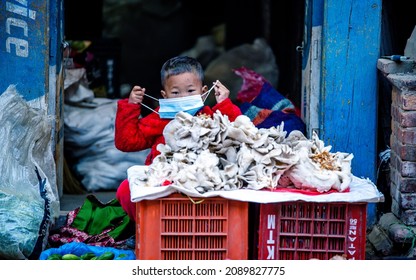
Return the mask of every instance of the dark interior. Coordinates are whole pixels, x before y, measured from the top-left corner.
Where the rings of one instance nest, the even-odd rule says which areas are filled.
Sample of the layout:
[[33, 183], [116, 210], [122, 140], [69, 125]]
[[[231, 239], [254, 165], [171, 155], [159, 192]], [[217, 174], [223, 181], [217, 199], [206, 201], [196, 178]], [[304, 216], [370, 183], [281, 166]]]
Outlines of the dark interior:
[[[92, 40], [95, 46], [101, 50], [105, 49], [115, 56], [119, 56], [120, 62], [117, 74], [120, 84], [134, 84], [146, 85], [149, 92], [160, 92], [159, 70], [165, 60], [191, 48], [195, 43], [198, 37], [209, 34], [213, 28], [221, 24], [225, 24], [226, 30], [224, 45], [226, 50], [245, 43], [252, 43], [254, 39], [260, 37], [265, 38], [274, 52], [279, 70], [278, 90], [293, 101], [296, 105], [300, 106], [301, 62], [301, 55], [296, 50], [296, 46], [301, 45], [303, 33], [304, 1], [299, 0], [291, 1], [275, 1], [265, 0], [261, 1], [247, 0], [243, 1], [231, 0], [223, 1], [215, 0], [206, 2], [187, 0], [163, 0], [119, 2], [118, 6], [107, 4], [102, 0], [95, 0], [87, 1], [74, 0], [65, 2], [65, 40]], [[115, 92], [116, 97], [121, 93]], [[107, 30], [113, 31], [110, 35]]]

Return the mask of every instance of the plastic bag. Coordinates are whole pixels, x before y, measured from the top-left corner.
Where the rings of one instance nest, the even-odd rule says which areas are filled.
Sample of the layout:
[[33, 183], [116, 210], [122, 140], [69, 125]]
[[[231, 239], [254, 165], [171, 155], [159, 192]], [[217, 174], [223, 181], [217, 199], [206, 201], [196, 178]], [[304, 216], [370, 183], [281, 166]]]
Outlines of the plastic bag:
[[114, 253], [114, 260], [135, 260], [136, 256], [132, 250], [124, 250], [111, 247], [103, 247], [87, 245], [87, 244], [79, 242], [73, 242], [62, 245], [58, 248], [51, 248], [46, 250], [42, 252], [39, 258], [41, 260], [47, 260], [47, 258], [53, 254], [57, 254], [61, 255], [68, 254], [73, 254], [79, 256], [83, 255], [83, 254], [91, 252], [98, 256], [106, 252], [110, 252]]
[[[64, 118], [65, 148], [67, 159], [72, 163], [71, 167], [77, 177], [88, 192], [108, 190], [116, 190], [120, 184], [127, 176], [126, 171], [130, 166], [138, 164], [143, 164], [149, 151], [148, 149], [143, 151], [126, 153], [117, 149], [114, 144], [114, 126], [117, 107], [117, 100], [102, 98], [95, 98], [90, 102], [81, 104], [85, 107], [64, 104]], [[88, 103], [91, 107], [86, 107]]]
[[30, 107], [18, 93], [14, 86], [10, 86], [0, 97], [0, 136], [0, 252], [0, 258], [11, 259], [37, 259], [47, 243], [50, 228], [59, 214], [59, 198], [56, 182], [56, 169], [53, 154], [51, 150], [51, 124], [53, 120], [42, 110]]

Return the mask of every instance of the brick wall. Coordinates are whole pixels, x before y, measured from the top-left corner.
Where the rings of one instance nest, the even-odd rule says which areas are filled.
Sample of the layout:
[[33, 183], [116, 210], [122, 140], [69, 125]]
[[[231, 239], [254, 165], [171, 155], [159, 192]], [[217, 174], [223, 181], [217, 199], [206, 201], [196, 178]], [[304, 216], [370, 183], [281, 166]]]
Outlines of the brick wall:
[[416, 73], [409, 72], [407, 73], [397, 73], [385, 75], [392, 85], [391, 124], [390, 146], [391, 150], [390, 161], [390, 178], [391, 182], [390, 191], [392, 199], [391, 212], [406, 225], [412, 226], [416, 225]]

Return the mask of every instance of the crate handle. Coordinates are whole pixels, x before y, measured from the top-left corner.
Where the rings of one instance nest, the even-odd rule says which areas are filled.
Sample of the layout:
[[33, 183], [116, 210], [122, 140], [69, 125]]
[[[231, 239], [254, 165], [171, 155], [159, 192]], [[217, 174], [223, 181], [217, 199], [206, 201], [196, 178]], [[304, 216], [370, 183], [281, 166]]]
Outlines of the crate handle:
[[191, 202], [195, 204], [199, 204], [203, 202], [205, 200], [203, 199], [202, 199], [198, 201], [193, 200], [190, 196], [186, 195], [191, 201]]

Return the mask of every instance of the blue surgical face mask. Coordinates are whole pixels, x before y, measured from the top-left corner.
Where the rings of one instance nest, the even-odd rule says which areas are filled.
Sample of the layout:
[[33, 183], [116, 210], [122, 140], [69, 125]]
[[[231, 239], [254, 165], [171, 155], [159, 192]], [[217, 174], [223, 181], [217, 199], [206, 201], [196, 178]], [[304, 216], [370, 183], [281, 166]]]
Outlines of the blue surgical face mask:
[[[194, 95], [183, 97], [164, 99], [157, 99], [149, 95], [145, 94], [144, 95], [149, 97], [155, 100], [159, 101], [160, 108], [158, 112], [143, 103], [141, 105], [158, 114], [159, 114], [160, 118], [170, 119], [174, 119], [178, 112], [187, 112], [193, 116], [204, 106], [204, 102], [207, 98], [210, 93], [214, 88], [218, 82], [215, 82], [213, 86], [206, 92], [201, 95]], [[202, 96], [205, 98], [202, 101]]]
[[169, 119], [173, 119], [178, 112], [184, 112], [188, 113], [193, 116], [201, 109], [204, 105], [201, 95], [192, 95], [183, 97], [163, 99], [159, 99], [159, 106], [160, 104], [159, 112], [160, 118]]

